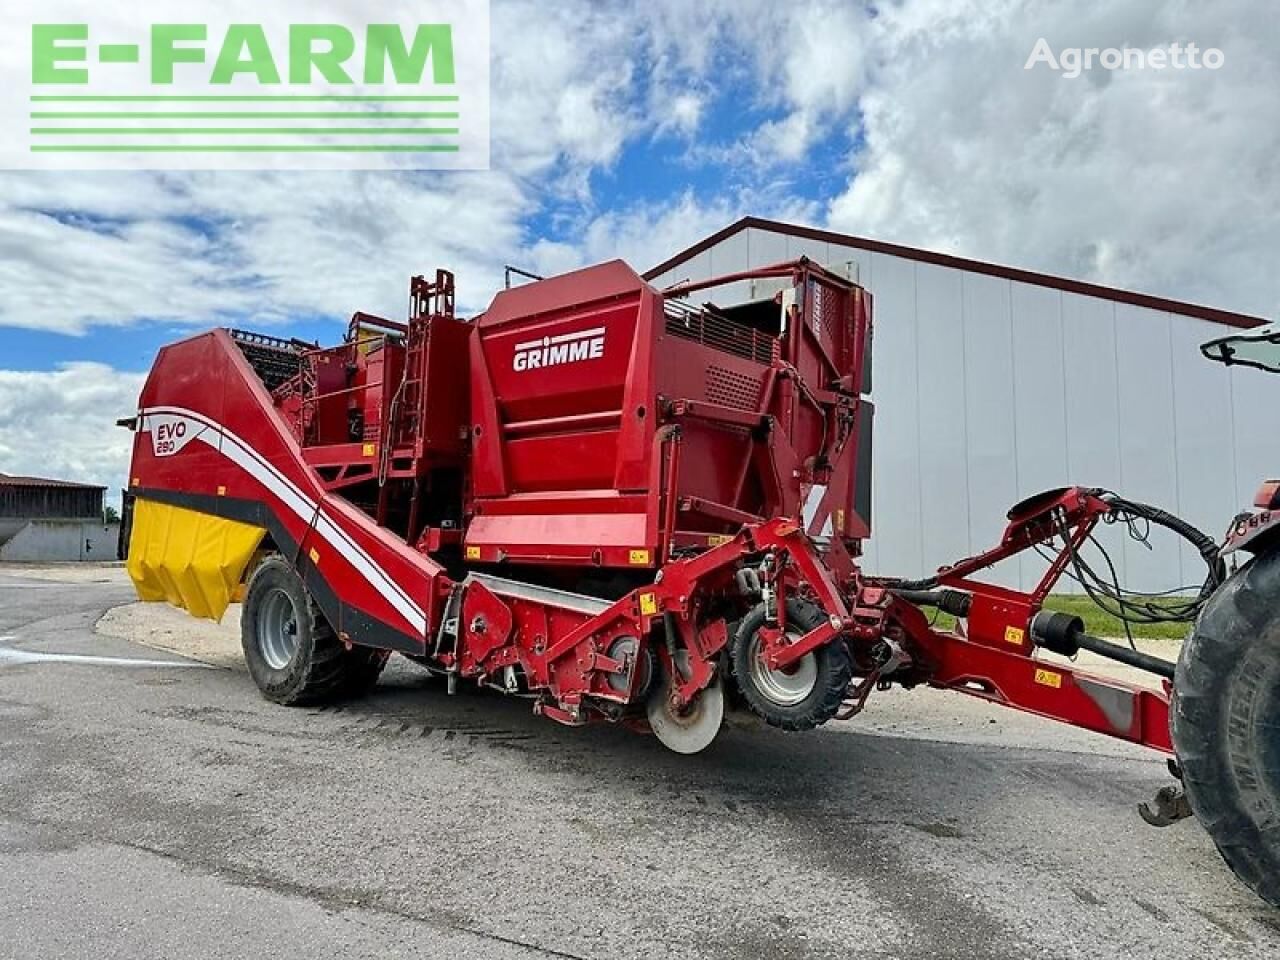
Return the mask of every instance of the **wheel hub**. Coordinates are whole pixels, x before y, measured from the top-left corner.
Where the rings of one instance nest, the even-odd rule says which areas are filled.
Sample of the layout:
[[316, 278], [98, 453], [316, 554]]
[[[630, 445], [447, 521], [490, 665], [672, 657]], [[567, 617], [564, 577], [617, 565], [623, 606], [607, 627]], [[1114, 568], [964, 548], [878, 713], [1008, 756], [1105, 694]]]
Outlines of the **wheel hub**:
[[[760, 638], [757, 634], [751, 645], [748, 661], [749, 680], [764, 697], [780, 706], [792, 706], [805, 700], [813, 691], [818, 680], [817, 657], [812, 653], [808, 653], [793, 663], [779, 669], [770, 669], [765, 662]], [[799, 639], [800, 634], [788, 630], [787, 640], [793, 642]]]
[[[724, 720], [725, 706], [723, 688], [718, 677], [708, 686], [696, 694], [693, 700], [682, 708], [677, 706], [677, 699], [674, 694], [675, 678], [667, 676], [648, 699], [647, 714], [650, 726], [660, 742], [676, 753], [693, 754], [705, 749], [716, 737]], [[682, 672], [687, 668], [687, 653], [681, 650], [677, 655], [676, 668]]]
[[274, 589], [264, 598], [257, 622], [257, 637], [259, 649], [265, 662], [272, 670], [281, 670], [288, 666], [297, 651], [298, 643], [298, 617], [292, 598], [283, 589]]

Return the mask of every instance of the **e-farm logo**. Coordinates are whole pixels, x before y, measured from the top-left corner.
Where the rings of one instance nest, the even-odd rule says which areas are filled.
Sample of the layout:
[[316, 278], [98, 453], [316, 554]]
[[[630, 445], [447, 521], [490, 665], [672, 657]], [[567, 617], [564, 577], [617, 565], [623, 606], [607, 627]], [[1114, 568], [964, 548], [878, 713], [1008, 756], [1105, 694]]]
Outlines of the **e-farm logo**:
[[[0, 81], [10, 132], [0, 139], [0, 165], [9, 168], [87, 167], [172, 168], [387, 168], [478, 169], [488, 167], [488, 0], [358, 3], [353, 0], [276, 0], [266, 5], [239, 0], [177, 4], [22, 0], [29, 16], [24, 57], [0, 50]], [[12, 83], [16, 63], [30, 66], [22, 82]], [[16, 44], [12, 30], [0, 44]]]

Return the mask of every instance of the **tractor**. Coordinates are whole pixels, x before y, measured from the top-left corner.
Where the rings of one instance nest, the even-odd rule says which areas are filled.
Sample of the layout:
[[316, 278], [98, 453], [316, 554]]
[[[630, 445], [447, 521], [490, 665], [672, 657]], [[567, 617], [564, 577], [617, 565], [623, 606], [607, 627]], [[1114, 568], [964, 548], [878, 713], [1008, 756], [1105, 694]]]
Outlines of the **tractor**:
[[[1272, 905], [1280, 905], [1280, 481], [1270, 479], [1259, 488], [1252, 508], [1233, 518], [1219, 553], [1236, 567], [1206, 599], [1178, 659], [1171, 708], [1171, 724], [1177, 771], [1185, 791], [1186, 810], [1199, 820], [1234, 873]], [[1202, 346], [1203, 355], [1217, 362], [1280, 373], [1280, 325], [1270, 325], [1210, 341]]]

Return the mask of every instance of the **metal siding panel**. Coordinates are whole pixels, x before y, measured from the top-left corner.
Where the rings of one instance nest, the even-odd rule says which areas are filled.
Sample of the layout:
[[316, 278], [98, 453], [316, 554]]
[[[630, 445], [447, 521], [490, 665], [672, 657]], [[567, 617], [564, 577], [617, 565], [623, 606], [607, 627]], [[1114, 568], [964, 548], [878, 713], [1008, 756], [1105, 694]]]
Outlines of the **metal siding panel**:
[[[706, 252], [706, 277], [745, 271], [749, 266], [747, 233], [743, 231], [712, 246]], [[725, 306], [745, 302], [750, 299], [750, 286], [748, 282], [742, 281], [737, 283], [721, 285], [692, 294], [691, 302], [697, 304], [712, 302]]]
[[[1262, 481], [1280, 476], [1280, 455], [1275, 438], [1274, 411], [1278, 380], [1277, 375], [1242, 367], [1228, 368], [1231, 379], [1235, 457], [1236, 504], [1231, 515], [1250, 505]], [[1219, 528], [1215, 533], [1225, 530], [1230, 515], [1222, 515]]]
[[928, 572], [923, 559], [920, 511], [920, 455], [916, 351], [917, 332], [915, 294], [915, 264], [899, 258], [876, 254], [873, 261], [877, 280], [874, 397], [877, 407], [874, 439], [872, 533], [874, 571], [888, 575], [919, 576]]
[[828, 263], [830, 244], [826, 242], [802, 237], [786, 236], [786, 260], [794, 260], [804, 256], [823, 265]]
[[[1116, 358], [1118, 377], [1118, 435], [1121, 460], [1121, 477], [1116, 489], [1123, 495], [1177, 512], [1178, 488], [1171, 349], [1169, 314], [1118, 303], [1115, 307]], [[1181, 583], [1178, 538], [1173, 533], [1157, 527], [1149, 531], [1151, 550], [1125, 535], [1122, 544], [1128, 587], [1139, 590], [1158, 591]]]
[[871, 272], [870, 267], [872, 255], [867, 251], [854, 248], [831, 244], [829, 248], [829, 258], [826, 265], [834, 271], [842, 273], [849, 262], [855, 263], [855, 271], [852, 279], [864, 287], [871, 288]]
[[[973, 274], [963, 274], [964, 346], [964, 403], [967, 432], [966, 464], [969, 502], [969, 553], [975, 553], [997, 543], [1003, 530], [1006, 511], [1018, 498], [1018, 489], [1010, 281]], [[1019, 565], [1016, 561], [992, 570], [993, 578], [1012, 587], [1019, 583]]]
[[708, 250], [700, 253], [674, 269], [672, 273], [672, 283], [705, 280], [712, 276], [710, 264], [710, 251]]
[[[1176, 452], [1179, 501], [1175, 512], [1214, 538], [1218, 537], [1244, 502], [1237, 494], [1236, 454], [1233, 439], [1231, 375], [1227, 367], [1207, 360], [1200, 353], [1199, 344], [1221, 333], [1220, 326], [1189, 317], [1172, 316], [1171, 334]], [[1189, 583], [1201, 579], [1204, 566], [1199, 554], [1188, 544], [1180, 545], [1182, 579]]]
[[754, 268], [769, 265], [787, 260], [787, 241], [785, 236], [776, 232], [763, 230], [756, 228], [749, 228], [747, 232], [749, 265]]
[[721, 275], [744, 271], [749, 267], [748, 237], [746, 231], [742, 231], [713, 246], [708, 250], [710, 275]]
[[[1016, 452], [1017, 500], [1070, 481], [1067, 463], [1066, 391], [1064, 365], [1064, 332], [1061, 292], [1014, 281], [1010, 289], [1014, 410], [1014, 445]], [[1046, 567], [1038, 558], [1024, 555], [1019, 558], [1020, 578], [1023, 588], [1030, 588]]]
[[918, 514], [923, 531], [924, 562], [932, 569], [969, 554], [969, 491], [965, 465], [968, 443], [964, 398], [964, 318], [962, 310], [962, 274], [954, 269], [916, 264], [917, 353], [917, 373], [919, 388], [920, 485], [922, 494]]
[[[1118, 383], [1116, 359], [1115, 303], [1082, 295], [1062, 293], [1066, 394], [1068, 474], [1064, 475], [1064, 482], [1119, 490], [1123, 487], [1120, 457]], [[1121, 534], [1115, 527], [1104, 527], [1096, 535], [1109, 552], [1122, 585], [1127, 582]]]

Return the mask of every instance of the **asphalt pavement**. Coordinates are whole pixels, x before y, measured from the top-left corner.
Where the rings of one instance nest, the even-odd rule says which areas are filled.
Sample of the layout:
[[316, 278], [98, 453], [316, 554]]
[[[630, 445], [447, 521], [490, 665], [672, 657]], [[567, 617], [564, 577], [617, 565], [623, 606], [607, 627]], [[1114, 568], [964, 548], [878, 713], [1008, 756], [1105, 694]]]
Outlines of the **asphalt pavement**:
[[263, 702], [243, 670], [212, 667], [93, 630], [101, 614], [133, 598], [117, 568], [70, 583], [35, 578], [9, 566], [0, 579], [0, 958], [78, 958], [353, 957], [580, 958], [1025, 958], [1260, 957], [1280, 955], [1280, 916], [1236, 884], [1194, 821], [1159, 831], [1140, 822], [1134, 806], [1168, 781], [1162, 759], [1139, 749], [950, 694], [893, 692], [873, 697], [864, 717], [796, 736], [748, 725], [726, 730], [707, 753], [673, 756], [652, 738], [609, 726], [570, 730], [531, 715], [529, 702], [476, 693], [448, 696], [442, 684], [398, 658], [371, 698], [329, 709], [287, 709]]

